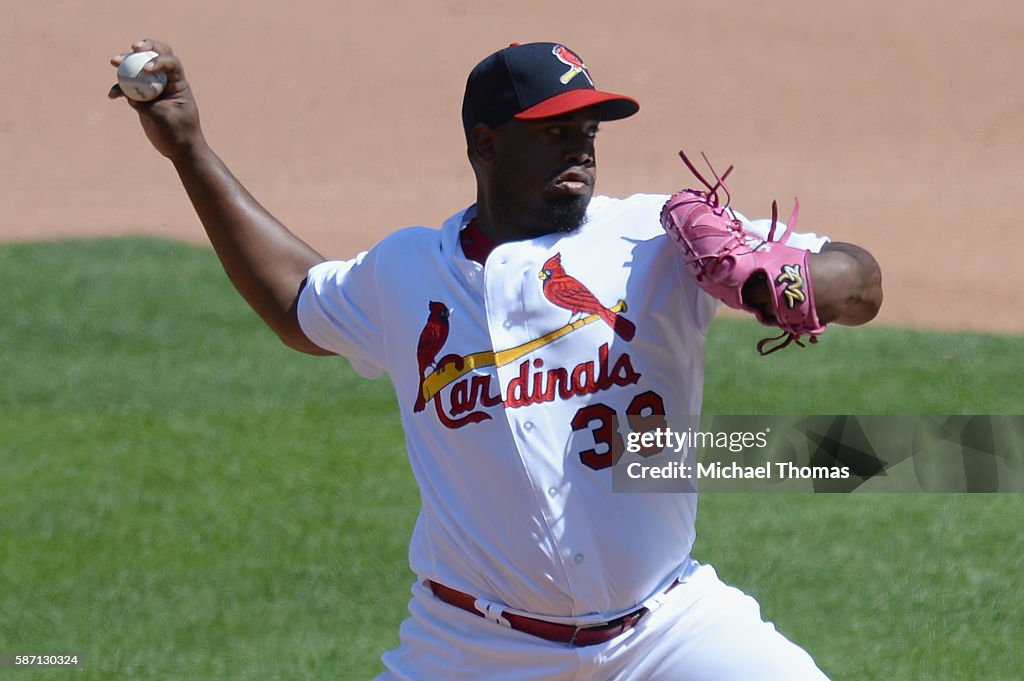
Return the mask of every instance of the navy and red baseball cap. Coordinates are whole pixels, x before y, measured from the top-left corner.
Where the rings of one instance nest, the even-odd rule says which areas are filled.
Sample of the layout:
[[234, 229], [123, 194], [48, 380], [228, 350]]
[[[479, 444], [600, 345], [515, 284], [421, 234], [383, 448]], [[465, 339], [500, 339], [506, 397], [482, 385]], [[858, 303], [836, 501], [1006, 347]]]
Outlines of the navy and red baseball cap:
[[617, 120], [633, 115], [639, 110], [638, 101], [626, 96], [597, 90], [586, 65], [578, 55], [562, 44], [540, 42], [524, 44], [513, 44], [487, 57], [472, 70], [467, 81], [462, 110], [463, 125], [467, 138], [475, 125], [481, 123], [495, 127], [511, 119], [536, 119], [557, 116], [595, 105], [601, 120]]

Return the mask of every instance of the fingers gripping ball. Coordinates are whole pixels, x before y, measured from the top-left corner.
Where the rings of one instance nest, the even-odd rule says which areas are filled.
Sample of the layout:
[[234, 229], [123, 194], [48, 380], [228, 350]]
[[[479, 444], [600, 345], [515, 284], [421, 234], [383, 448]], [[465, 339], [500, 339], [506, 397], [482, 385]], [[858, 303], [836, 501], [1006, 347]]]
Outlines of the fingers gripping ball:
[[[813, 343], [826, 330], [817, 317], [808, 263], [809, 251], [786, 245], [786, 240], [795, 224], [796, 208], [784, 233], [776, 238], [777, 207], [773, 202], [773, 220], [767, 239], [745, 232], [741, 223], [728, 206], [729, 194], [724, 182], [732, 167], [712, 184], [697, 171], [681, 151], [681, 158], [691, 171], [705, 186], [706, 190], [687, 189], [673, 195], [662, 208], [661, 222], [677, 249], [689, 264], [698, 284], [704, 291], [731, 307], [753, 313], [762, 324], [782, 329], [783, 335], [761, 341], [756, 348], [762, 354], [768, 354], [794, 342], [802, 346], [801, 338], [808, 335]], [[767, 305], [763, 307], [745, 299], [745, 284], [762, 277], [768, 293]], [[719, 189], [727, 196], [724, 205], [718, 197]], [[773, 341], [781, 341], [773, 347], [765, 349]]]
[[153, 100], [162, 93], [167, 82], [166, 74], [162, 72], [149, 72], [142, 70], [145, 65], [160, 55], [156, 51], [132, 52], [126, 56], [118, 67], [118, 83], [123, 93], [132, 100], [144, 102]]

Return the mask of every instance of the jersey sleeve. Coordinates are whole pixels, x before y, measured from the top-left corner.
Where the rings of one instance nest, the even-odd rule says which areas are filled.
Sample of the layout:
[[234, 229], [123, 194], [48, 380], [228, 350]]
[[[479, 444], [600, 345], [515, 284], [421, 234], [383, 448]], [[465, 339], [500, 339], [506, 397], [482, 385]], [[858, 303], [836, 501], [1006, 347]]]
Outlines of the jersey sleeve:
[[386, 372], [386, 363], [383, 354], [383, 330], [374, 263], [376, 259], [370, 252], [364, 252], [352, 260], [322, 262], [309, 270], [306, 283], [298, 299], [297, 311], [300, 327], [307, 337], [318, 346], [347, 358], [358, 373], [366, 378], [375, 378]]
[[[817, 253], [831, 240], [827, 237], [818, 235], [814, 233], [802, 233], [793, 231], [786, 239], [786, 245]], [[745, 231], [766, 239], [771, 228], [772, 219], [761, 219], [751, 220], [736, 211], [736, 216], [741, 222]], [[785, 232], [786, 224], [782, 222], [777, 222], [776, 235]]]

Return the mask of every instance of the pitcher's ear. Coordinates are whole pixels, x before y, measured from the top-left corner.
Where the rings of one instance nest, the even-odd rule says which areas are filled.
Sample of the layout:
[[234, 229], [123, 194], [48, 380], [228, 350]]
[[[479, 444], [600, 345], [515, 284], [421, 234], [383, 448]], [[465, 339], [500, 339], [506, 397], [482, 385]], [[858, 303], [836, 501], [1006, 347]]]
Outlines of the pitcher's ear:
[[496, 140], [497, 132], [492, 128], [483, 123], [479, 123], [473, 127], [470, 133], [469, 144], [470, 156], [484, 163], [489, 163], [494, 160], [496, 153]]

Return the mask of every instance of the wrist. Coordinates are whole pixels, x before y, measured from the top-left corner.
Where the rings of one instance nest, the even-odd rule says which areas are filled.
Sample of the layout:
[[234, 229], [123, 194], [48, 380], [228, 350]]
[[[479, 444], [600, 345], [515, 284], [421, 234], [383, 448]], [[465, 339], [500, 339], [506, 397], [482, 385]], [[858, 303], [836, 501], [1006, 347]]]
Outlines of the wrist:
[[177, 146], [173, 149], [165, 153], [165, 156], [177, 167], [194, 165], [205, 162], [215, 155], [205, 138], [200, 131], [190, 140]]

